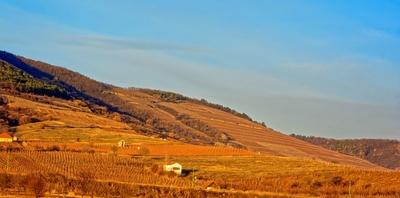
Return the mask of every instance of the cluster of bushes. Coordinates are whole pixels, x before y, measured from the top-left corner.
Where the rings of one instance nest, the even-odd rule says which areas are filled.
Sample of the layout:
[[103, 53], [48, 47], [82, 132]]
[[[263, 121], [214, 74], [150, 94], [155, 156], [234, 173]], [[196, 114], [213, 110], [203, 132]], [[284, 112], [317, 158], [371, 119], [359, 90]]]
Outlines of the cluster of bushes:
[[40, 122], [42, 120], [36, 116], [35, 113], [28, 109], [19, 108], [13, 107], [8, 107], [4, 101], [8, 101], [6, 97], [0, 97], [0, 100], [3, 105], [0, 105], [0, 132], [8, 131], [12, 131], [12, 127], [30, 123]]
[[204, 99], [199, 100], [194, 98], [190, 98], [176, 93], [158, 90], [144, 89], [142, 89], [130, 88], [134, 90], [139, 90], [148, 94], [159, 97], [162, 101], [169, 102], [173, 102], [178, 103], [184, 101], [188, 101], [200, 104], [220, 110], [234, 115], [245, 119], [250, 121], [255, 122], [251, 117], [244, 113], [240, 113], [235, 110], [225, 106], [217, 104], [211, 103]]
[[20, 146], [16, 146], [15, 144], [2, 144], [4, 145], [0, 145], [0, 152], [16, 152], [24, 150], [22, 149], [24, 148]]
[[195, 144], [213, 144], [213, 139], [210, 137], [205, 135], [201, 135], [197, 133], [192, 129], [188, 127], [181, 126], [172, 122], [164, 121], [156, 117], [154, 117], [146, 121], [148, 123], [153, 126], [160, 135], [166, 132], [172, 132], [174, 133], [169, 133], [169, 137], [180, 140], [185, 142], [189, 142]]
[[212, 139], [213, 143], [222, 143], [231, 146], [239, 148], [245, 148], [244, 146], [233, 141], [234, 139], [226, 133], [218, 129], [213, 127], [202, 121], [194, 118], [186, 114], [181, 114], [175, 110], [169, 107], [162, 105], [157, 105], [157, 107], [167, 112], [172, 115], [178, 120], [182, 123], [192, 128], [202, 132]]
[[72, 192], [78, 195], [94, 197], [119, 197], [123, 198], [128, 197], [223, 197], [253, 197], [256, 195], [250, 193], [230, 192], [208, 191], [204, 189], [198, 188], [163, 187], [162, 186], [140, 185], [126, 184], [122, 183], [106, 182], [97, 181], [95, 177], [88, 172], [83, 171], [79, 173], [75, 179], [68, 178], [60, 174], [46, 173], [36, 173], [28, 175], [20, 175], [0, 174], [0, 187], [2, 192], [5, 193], [9, 192], [15, 195], [32, 195], [38, 198], [46, 195], [46, 193], [61, 196], [65, 196]]
[[92, 174], [88, 172], [81, 172], [78, 174], [76, 179], [70, 179], [61, 174], [53, 173], [35, 173], [27, 175], [22, 175], [0, 174], [0, 187], [2, 190], [2, 192], [12, 191], [14, 195], [15, 191], [22, 193], [32, 194], [36, 197], [43, 197], [46, 192], [53, 192], [53, 193], [66, 195], [69, 191], [78, 191], [82, 196], [93, 190], [91, 189], [94, 178]]

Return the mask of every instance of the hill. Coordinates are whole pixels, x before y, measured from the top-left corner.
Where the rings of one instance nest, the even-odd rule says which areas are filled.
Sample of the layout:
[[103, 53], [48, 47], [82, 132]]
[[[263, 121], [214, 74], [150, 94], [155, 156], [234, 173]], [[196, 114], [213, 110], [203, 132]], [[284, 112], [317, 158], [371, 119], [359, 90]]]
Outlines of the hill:
[[[43, 197], [125, 197], [305, 197], [379, 197], [392, 198], [400, 196], [400, 172], [382, 168], [362, 159], [326, 149], [286, 135], [255, 121], [245, 114], [224, 106], [170, 92], [137, 88], [123, 88], [99, 82], [67, 69], [32, 60], [5, 52], [0, 52], [1, 65], [0, 90], [0, 130], [10, 132], [19, 138], [19, 142], [0, 143], [0, 196], [11, 197]], [[164, 172], [162, 166], [170, 163], [180, 163], [183, 167], [181, 176]]]
[[[63, 95], [44, 92], [35, 92], [25, 93], [13, 88], [2, 87], [2, 92], [12, 97], [17, 96], [26, 100], [67, 107], [68, 111], [82, 111], [86, 117], [94, 116], [113, 121], [117, 124], [111, 124], [122, 128], [133, 133], [165, 139], [172, 141], [201, 145], [220, 146], [225, 146], [246, 149], [250, 151], [273, 155], [303, 158], [312, 158], [334, 163], [377, 168], [373, 164], [361, 159], [329, 150], [294, 138], [274, 130], [254, 121], [247, 115], [223, 106], [209, 103], [205, 100], [194, 99], [174, 93], [154, 90], [131, 88], [121, 88], [96, 81], [80, 74], [60, 67], [18, 56], [2, 51], [0, 55], [0, 59], [33, 80], [42, 82], [41, 87], [54, 87], [62, 91]], [[7, 107], [11, 113], [16, 115], [13, 120], [20, 119], [22, 114], [28, 114], [31, 118], [35, 116], [40, 118], [36, 120], [40, 122], [59, 121], [63, 122], [64, 129], [72, 125], [93, 128], [100, 127], [95, 124], [88, 124], [92, 121], [77, 120], [70, 121], [73, 116], [54, 117], [65, 113], [66, 109], [55, 112], [38, 111], [37, 105], [26, 106], [27, 102], [20, 102]], [[32, 133], [24, 132], [23, 123], [18, 120], [19, 124], [10, 125], [12, 119], [8, 116], [8, 124], [26, 137], [35, 137]], [[48, 136], [52, 133], [39, 130], [38, 134]], [[97, 121], [91, 120], [100, 125], [109, 121]]]
[[365, 159], [371, 162], [384, 167], [394, 169], [400, 169], [400, 141], [396, 140], [372, 139], [340, 139], [342, 140], [310, 136], [305, 136], [292, 134], [291, 136], [308, 142], [313, 144], [318, 145], [331, 150]]

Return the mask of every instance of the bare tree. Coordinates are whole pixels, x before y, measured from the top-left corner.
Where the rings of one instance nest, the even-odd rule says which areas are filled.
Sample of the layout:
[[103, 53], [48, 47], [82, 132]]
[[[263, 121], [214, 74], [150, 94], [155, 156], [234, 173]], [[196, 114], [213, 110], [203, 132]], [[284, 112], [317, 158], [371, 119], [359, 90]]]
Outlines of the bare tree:
[[148, 148], [144, 147], [140, 147], [137, 152], [139, 154], [137, 155], [144, 156], [145, 156], [149, 154], [150, 152], [150, 150]]

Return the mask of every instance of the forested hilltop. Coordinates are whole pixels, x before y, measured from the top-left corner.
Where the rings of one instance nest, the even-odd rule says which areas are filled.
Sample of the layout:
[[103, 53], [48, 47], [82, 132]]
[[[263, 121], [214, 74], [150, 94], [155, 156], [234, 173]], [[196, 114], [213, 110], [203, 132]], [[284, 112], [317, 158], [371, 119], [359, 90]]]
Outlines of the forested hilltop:
[[371, 162], [388, 168], [395, 169], [400, 169], [400, 141], [396, 140], [372, 139], [345, 139], [341, 140], [310, 136], [305, 136], [293, 134], [291, 136], [325, 148], [365, 159]]

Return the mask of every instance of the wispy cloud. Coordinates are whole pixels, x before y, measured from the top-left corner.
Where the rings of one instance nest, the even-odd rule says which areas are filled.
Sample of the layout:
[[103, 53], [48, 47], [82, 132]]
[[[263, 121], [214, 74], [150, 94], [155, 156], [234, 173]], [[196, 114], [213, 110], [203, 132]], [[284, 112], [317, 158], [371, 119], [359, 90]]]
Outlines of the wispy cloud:
[[70, 44], [91, 46], [104, 48], [108, 48], [112, 47], [116, 49], [124, 49], [145, 50], [169, 51], [192, 52], [200, 52], [208, 50], [206, 49], [200, 48], [187, 46], [159, 41], [150, 41], [137, 39], [137, 40], [125, 38], [112, 37], [106, 36], [96, 35], [92, 35], [82, 36], [83, 35], [77, 36], [64, 37], [60, 42], [64, 42], [64, 44]]

